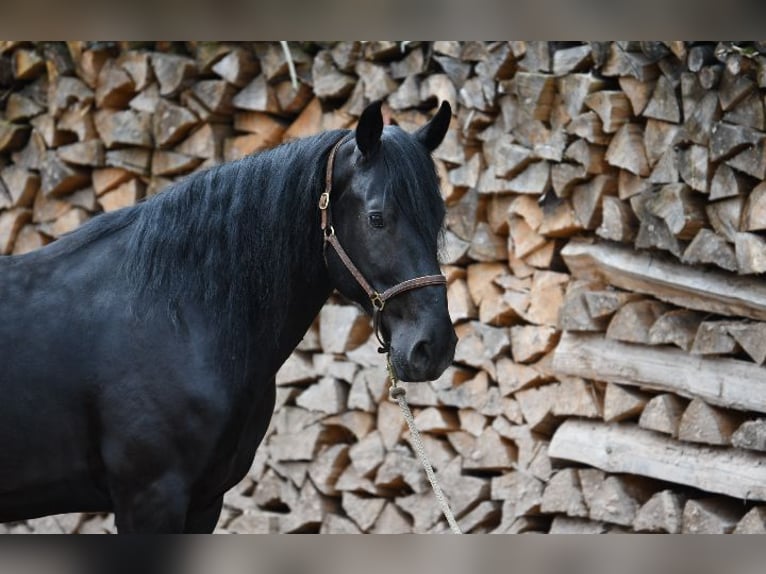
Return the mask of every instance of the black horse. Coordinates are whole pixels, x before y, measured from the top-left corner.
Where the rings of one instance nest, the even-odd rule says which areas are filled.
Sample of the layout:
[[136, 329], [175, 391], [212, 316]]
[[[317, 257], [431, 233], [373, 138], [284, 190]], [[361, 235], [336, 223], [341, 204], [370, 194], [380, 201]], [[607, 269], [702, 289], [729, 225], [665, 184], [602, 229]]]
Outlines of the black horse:
[[[0, 260], [0, 522], [66, 512], [114, 511], [119, 532], [211, 532], [217, 523], [224, 493], [246, 474], [272, 415], [275, 396], [274, 374], [294, 349], [335, 287], [371, 313], [384, 305], [364, 289], [359, 279], [382, 291], [416, 277], [438, 274], [437, 248], [445, 210], [430, 152], [442, 143], [452, 112], [445, 102], [431, 121], [413, 134], [383, 123], [379, 103], [366, 108], [355, 132], [333, 130], [192, 175], [156, 197], [132, 207], [99, 216], [76, 231], [35, 252]], [[419, 381], [437, 378], [453, 359], [456, 337], [448, 314], [443, 280], [403, 288], [386, 302], [377, 327], [390, 349], [394, 369], [402, 380]], [[329, 250], [330, 239], [346, 248]]]

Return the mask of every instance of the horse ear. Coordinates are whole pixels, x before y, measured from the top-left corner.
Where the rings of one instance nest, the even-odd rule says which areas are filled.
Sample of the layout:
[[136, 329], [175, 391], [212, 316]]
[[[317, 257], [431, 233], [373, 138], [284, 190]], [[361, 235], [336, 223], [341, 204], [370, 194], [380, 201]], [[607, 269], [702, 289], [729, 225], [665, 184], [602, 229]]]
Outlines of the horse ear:
[[365, 108], [359, 120], [356, 130], [356, 142], [357, 146], [365, 158], [371, 157], [377, 150], [380, 144], [380, 139], [383, 128], [383, 120], [381, 110], [382, 101], [376, 101]]
[[448, 130], [452, 115], [450, 104], [445, 99], [442, 103], [436, 115], [427, 123], [416, 131], [414, 135], [429, 151], [433, 151], [440, 145]]

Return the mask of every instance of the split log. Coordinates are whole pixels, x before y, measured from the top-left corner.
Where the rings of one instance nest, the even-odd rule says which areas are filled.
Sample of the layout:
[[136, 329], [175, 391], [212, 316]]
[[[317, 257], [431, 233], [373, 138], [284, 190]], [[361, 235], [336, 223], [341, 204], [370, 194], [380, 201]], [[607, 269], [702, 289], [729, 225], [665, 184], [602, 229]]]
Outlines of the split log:
[[95, 127], [107, 149], [124, 146], [152, 147], [151, 115], [131, 110], [119, 111], [100, 109], [94, 115]]
[[756, 323], [748, 322], [730, 323], [727, 328], [729, 333], [748, 355], [758, 364], [763, 364], [766, 359], [766, 324], [760, 322]]
[[766, 451], [766, 420], [762, 419], [758, 419], [744, 422], [731, 436], [731, 444], [737, 448], [741, 448], [760, 451], [762, 452]]
[[39, 189], [41, 180], [38, 174], [13, 164], [2, 169], [2, 180], [9, 194], [11, 207], [31, 207]]
[[651, 97], [648, 103], [642, 113], [643, 116], [673, 123], [678, 123], [681, 119], [681, 111], [678, 99], [676, 95], [674, 86], [670, 80], [664, 76], [660, 76], [657, 81]]
[[606, 160], [609, 164], [626, 170], [632, 173], [643, 177], [648, 176], [650, 172], [645, 147], [643, 141], [643, 132], [641, 128], [638, 124], [626, 123], [618, 130], [610, 142], [605, 156]]
[[704, 355], [731, 354], [738, 352], [739, 348], [735, 340], [728, 332], [728, 327], [733, 323], [726, 321], [703, 321], [699, 326], [690, 352], [694, 354]]
[[572, 468], [565, 468], [554, 474], [546, 486], [541, 499], [540, 509], [541, 513], [563, 513], [571, 517], [588, 517], [588, 511], [583, 496], [577, 471]]
[[14, 92], [9, 95], [6, 104], [5, 115], [5, 119], [11, 122], [21, 122], [32, 118], [44, 112], [43, 107], [32, 99], [21, 94]]
[[13, 52], [13, 74], [16, 79], [21, 80], [27, 80], [35, 78], [45, 70], [45, 61], [40, 53], [35, 49], [20, 48]]
[[409, 487], [415, 493], [424, 493], [430, 488], [418, 460], [407, 451], [406, 447], [399, 447], [387, 453], [381, 466], [377, 469], [374, 482], [377, 487], [388, 489], [400, 489]]
[[186, 84], [197, 71], [197, 67], [195, 61], [189, 57], [173, 54], [154, 52], [151, 56], [151, 60], [152, 68], [160, 86], [160, 94], [163, 96], [176, 96], [186, 85]]
[[680, 239], [692, 239], [696, 234], [706, 223], [704, 204], [699, 195], [693, 193], [686, 184], [671, 184], [662, 186], [659, 191], [648, 196], [644, 204], [649, 213], [663, 220], [666, 224], [670, 232]]
[[696, 397], [686, 408], [680, 422], [678, 436], [679, 440], [716, 445], [727, 445], [731, 443], [731, 436], [743, 420], [741, 416], [709, 405]]
[[[608, 134], [604, 133], [601, 121], [597, 114], [593, 111], [589, 111], [578, 115], [571, 120], [566, 128], [566, 132], [571, 135], [581, 138], [591, 144], [602, 146], [610, 145], [610, 143], [614, 138], [609, 138]], [[615, 150], [614, 155], [623, 156], [622, 151], [618, 154]], [[605, 157], [608, 163], [612, 163], [607, 155]], [[621, 149], [626, 146], [621, 143]], [[619, 160], [616, 157], [615, 161]], [[626, 123], [623, 128], [627, 125]]]
[[686, 402], [676, 395], [669, 393], [663, 393], [652, 398], [646, 404], [640, 418], [638, 420], [639, 427], [660, 432], [667, 434], [674, 438], [678, 438], [678, 428], [681, 423], [681, 418], [686, 408]]
[[745, 150], [726, 161], [726, 164], [737, 170], [761, 180], [766, 176], [766, 146], [762, 140], [755, 145], [748, 146]]
[[57, 153], [61, 159], [70, 164], [84, 166], [99, 167], [103, 166], [105, 154], [104, 153], [104, 144], [99, 140], [94, 139], [63, 146], [57, 149]]
[[591, 47], [585, 43], [584, 45], [558, 50], [553, 54], [553, 62], [552, 70], [555, 76], [562, 76], [584, 69], [592, 63], [591, 58]]
[[602, 403], [592, 383], [588, 382], [581, 378], [577, 377], [560, 376], [556, 390], [554, 402], [551, 412], [555, 417], [568, 417], [601, 418], [603, 411]]
[[358, 527], [361, 531], [366, 532], [373, 526], [380, 516], [386, 503], [386, 499], [365, 497], [351, 492], [344, 492], [342, 498], [342, 507], [346, 514]]
[[584, 292], [584, 299], [587, 309], [587, 311], [591, 318], [598, 319], [611, 317], [616, 312], [627, 304], [640, 299], [640, 296], [633, 293], [623, 292], [612, 290], [590, 290]]
[[562, 249], [561, 253], [572, 274], [577, 277], [605, 280], [616, 287], [630, 291], [649, 294], [661, 300], [700, 311], [747, 317], [758, 320], [766, 320], [766, 288], [762, 288], [759, 283], [745, 277], [733, 277], [728, 273], [693, 269], [655, 255], [613, 245], [571, 242]]
[[602, 146], [593, 145], [582, 139], [577, 139], [570, 145], [566, 149], [564, 153], [564, 159], [572, 160], [582, 165], [588, 174], [602, 174], [610, 169], [605, 159], [605, 155], [606, 149]]
[[501, 476], [492, 478], [491, 485], [491, 499], [504, 501], [503, 514], [503, 521], [509, 521], [518, 517], [538, 513], [542, 499], [544, 484], [541, 480], [522, 472], [512, 471]]
[[760, 236], [753, 233], [745, 232], [735, 234], [735, 252], [738, 270], [741, 275], [754, 274], [758, 274], [766, 272], [766, 241]]
[[681, 258], [682, 262], [689, 264], [713, 264], [728, 271], [737, 271], [737, 261], [734, 247], [722, 237], [711, 230], [706, 228], [701, 228], [690, 244], [688, 245]]
[[612, 383], [606, 384], [606, 390], [604, 395], [603, 418], [605, 422], [616, 422], [628, 420], [636, 418], [648, 402], [650, 397], [647, 393]]
[[578, 535], [595, 534], [602, 534], [607, 532], [607, 525], [600, 522], [596, 522], [581, 518], [576, 518], [560, 515], [556, 515], [552, 521], [548, 533], [556, 535], [565, 534], [574, 534]]
[[606, 85], [604, 80], [589, 73], [581, 74], [569, 74], [558, 79], [559, 88], [558, 91], [561, 96], [561, 103], [566, 113], [570, 118], [574, 118], [584, 112], [585, 100], [588, 95], [603, 89]]
[[437, 395], [441, 404], [451, 407], [460, 408], [473, 408], [480, 411], [485, 404], [489, 390], [489, 376], [485, 371], [479, 371], [474, 377], [455, 386], [446, 388], [438, 388]]
[[81, 208], [74, 207], [69, 209], [54, 221], [47, 223], [43, 223], [38, 226], [38, 230], [51, 237], [56, 238], [62, 235], [73, 231], [90, 218], [89, 214]]
[[90, 180], [88, 173], [84, 170], [72, 167], [63, 162], [58, 154], [52, 151], [47, 153], [41, 171], [41, 192], [47, 196], [59, 197], [86, 186]]
[[136, 87], [134, 82], [126, 70], [119, 66], [117, 62], [113, 60], [107, 60], [100, 70], [98, 74], [97, 86], [95, 92], [95, 103], [97, 107], [115, 108], [118, 109], [125, 108], [136, 93]]
[[557, 327], [560, 313], [564, 303], [564, 290], [570, 279], [568, 274], [539, 270], [534, 273], [532, 282], [529, 292], [529, 305], [526, 310], [525, 315], [526, 320], [533, 324], [542, 326]]
[[632, 526], [642, 505], [649, 499], [652, 493], [651, 488], [644, 479], [628, 476], [608, 476], [595, 491], [591, 498], [586, 498], [589, 508], [589, 516], [591, 520], [626, 526]]
[[369, 532], [380, 534], [404, 534], [412, 532], [412, 526], [410, 521], [406, 516], [403, 511], [398, 508], [393, 502], [386, 503], [377, 520], [374, 526]]
[[[639, 385], [692, 398], [699, 398], [711, 404], [728, 408], [766, 412], [766, 401], [757, 390], [761, 385], [766, 384], [766, 375], [760, 367], [751, 362], [724, 358], [711, 359], [687, 354], [683, 351], [662, 347], [651, 348], [622, 343], [591, 334], [577, 334], [564, 332], [554, 354], [553, 369], [558, 373], [635, 386]], [[690, 371], [698, 374], [693, 379], [687, 376]]]
[[712, 129], [709, 147], [710, 159], [713, 162], [729, 159], [748, 147], [761, 143], [765, 135], [760, 131], [745, 127], [720, 121], [715, 123]]
[[515, 397], [523, 414], [525, 420], [531, 430], [544, 434], [550, 434], [556, 426], [559, 420], [553, 413], [553, 407], [557, 393], [557, 387], [553, 384], [538, 387], [525, 389], [515, 393]]
[[747, 197], [742, 215], [740, 231], [754, 231], [766, 229], [766, 183], [761, 183], [754, 188]]
[[339, 491], [334, 487], [341, 472], [345, 469], [348, 464], [348, 453], [349, 447], [345, 444], [336, 444], [328, 447], [321, 451], [308, 467], [308, 474], [313, 484], [321, 494], [329, 496], [339, 495]]
[[502, 357], [496, 362], [497, 382], [502, 396], [507, 396], [517, 391], [541, 382], [545, 378], [538, 370], [531, 366], [519, 364], [514, 362], [509, 357]]
[[718, 94], [722, 109], [726, 111], [734, 107], [756, 88], [756, 83], [745, 74], [732, 73], [727, 66], [722, 73]]
[[602, 214], [601, 223], [596, 230], [596, 234], [602, 238], [614, 241], [629, 243], [635, 239], [639, 223], [634, 214], [627, 203], [618, 198], [610, 196], [605, 196], [602, 200]]
[[528, 325], [511, 327], [510, 332], [511, 346], [513, 357], [516, 362], [527, 363], [533, 362], [549, 351], [556, 345], [558, 332], [554, 327]]
[[130, 180], [99, 196], [98, 202], [104, 210], [108, 212], [134, 205], [145, 196], [145, 184], [140, 180], [136, 178]]
[[550, 114], [555, 92], [555, 77], [551, 75], [547, 74], [524, 72], [518, 72], [514, 77], [512, 81], [512, 86], [513, 92], [522, 104], [526, 107], [533, 118], [542, 121], [547, 121]]
[[732, 108], [725, 112], [722, 119], [727, 122], [763, 131], [766, 127], [766, 118], [764, 115], [764, 105], [760, 95], [757, 91], [746, 96], [742, 101]]
[[202, 159], [171, 151], [156, 149], [152, 155], [151, 165], [152, 175], [157, 176], [170, 176], [189, 173], [202, 163]]
[[260, 61], [254, 57], [252, 53], [244, 48], [236, 47], [213, 65], [212, 71], [229, 83], [240, 88], [245, 86], [260, 70]]
[[683, 517], [682, 534], [723, 534], [733, 532], [742, 516], [741, 504], [719, 498], [689, 499], [684, 506]]
[[324, 377], [318, 382], [311, 385], [298, 396], [295, 401], [297, 405], [313, 411], [325, 413], [331, 415], [340, 413], [347, 407], [347, 401], [348, 387], [343, 383], [331, 377]]
[[38, 249], [50, 241], [43, 235], [31, 224], [27, 224], [22, 227], [18, 233], [14, 241], [12, 254], [16, 255], [30, 252]]
[[628, 342], [645, 344], [649, 343], [649, 333], [651, 328], [660, 316], [669, 311], [669, 306], [658, 301], [647, 299], [646, 300], [630, 301], [618, 310], [610, 321], [606, 333], [607, 338]]
[[155, 109], [152, 121], [152, 133], [157, 146], [163, 148], [173, 146], [187, 136], [189, 132], [199, 124], [199, 120], [194, 114], [183, 107], [174, 104], [164, 99], [160, 99]]
[[13, 250], [14, 243], [18, 234], [24, 225], [30, 221], [32, 217], [31, 211], [27, 208], [15, 208], [7, 211], [0, 212], [0, 254], [5, 255], [10, 254]]
[[93, 187], [97, 195], [101, 195], [106, 192], [135, 177], [130, 171], [120, 168], [107, 167], [102, 169], [94, 169], [91, 174]]
[[602, 128], [605, 133], [614, 133], [624, 124], [629, 121], [631, 115], [630, 102], [624, 93], [620, 91], [603, 90], [591, 94], [585, 98], [584, 104], [597, 113], [602, 122]]
[[30, 169], [39, 170], [43, 162], [47, 149], [44, 139], [37, 130], [32, 130], [26, 145], [22, 149], [11, 154], [11, 158], [14, 164], [25, 169]]
[[764, 488], [766, 471], [760, 455], [678, 442], [628, 424], [609, 425], [587, 421], [567, 420], [557, 430], [549, 446], [549, 455], [553, 458], [573, 461], [596, 467], [611, 473], [629, 473], [685, 485], [711, 492], [748, 500], [764, 500], [766, 493]]
[[653, 495], [637, 512], [632, 528], [637, 532], [663, 533], [676, 534], [680, 533], [682, 528], [684, 499], [681, 495], [670, 490], [663, 490]]
[[745, 198], [740, 195], [721, 200], [708, 203], [705, 208], [709, 221], [715, 232], [723, 237], [730, 243], [734, 243], [740, 226], [741, 216], [744, 208]]
[[733, 532], [735, 534], [762, 534], [766, 533], [766, 507], [760, 506], [756, 506], [751, 509], [738, 523]]
[[568, 285], [560, 313], [558, 325], [562, 330], [573, 331], [604, 331], [608, 324], [608, 315], [594, 316], [590, 313], [586, 301], [586, 297], [589, 292], [602, 288], [603, 284], [587, 281], [573, 281]]
[[700, 324], [704, 316], [700, 313], [693, 311], [679, 309], [669, 311], [658, 318], [649, 330], [649, 344], [673, 344], [682, 349], [688, 351], [691, 349]]
[[488, 427], [477, 437], [469, 457], [465, 458], [463, 462], [463, 469], [470, 471], [499, 471], [513, 466], [516, 458], [515, 448], [504, 440], [493, 428]]
[[632, 77], [624, 76], [619, 78], [619, 84], [622, 91], [630, 101], [633, 116], [639, 116], [645, 108], [655, 88], [655, 82], [642, 82]]
[[117, 62], [122, 68], [126, 70], [133, 82], [136, 91], [144, 90], [147, 86], [154, 78], [153, 71], [151, 65], [151, 54], [146, 52], [138, 51], [128, 51], [123, 53], [118, 57]]

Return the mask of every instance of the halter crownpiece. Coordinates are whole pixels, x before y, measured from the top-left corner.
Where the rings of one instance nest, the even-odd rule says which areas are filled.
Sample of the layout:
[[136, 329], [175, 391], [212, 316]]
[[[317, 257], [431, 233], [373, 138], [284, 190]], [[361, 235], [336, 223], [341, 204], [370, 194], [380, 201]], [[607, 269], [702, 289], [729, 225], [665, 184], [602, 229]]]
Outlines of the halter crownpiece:
[[373, 308], [373, 326], [376, 336], [381, 344], [380, 353], [387, 353], [390, 349], [390, 343], [384, 339], [381, 329], [380, 316], [385, 306], [387, 301], [405, 292], [419, 288], [437, 285], [447, 285], [447, 279], [442, 275], [426, 275], [403, 281], [381, 292], [374, 289], [351, 259], [340, 243], [331, 222], [330, 200], [332, 188], [332, 180], [334, 163], [337, 152], [341, 145], [347, 141], [348, 136], [340, 139], [333, 147], [328, 158], [325, 181], [325, 188], [319, 199], [319, 208], [321, 216], [321, 228], [324, 237], [325, 259], [326, 261], [326, 248], [328, 244], [333, 248], [343, 264], [366, 294]]

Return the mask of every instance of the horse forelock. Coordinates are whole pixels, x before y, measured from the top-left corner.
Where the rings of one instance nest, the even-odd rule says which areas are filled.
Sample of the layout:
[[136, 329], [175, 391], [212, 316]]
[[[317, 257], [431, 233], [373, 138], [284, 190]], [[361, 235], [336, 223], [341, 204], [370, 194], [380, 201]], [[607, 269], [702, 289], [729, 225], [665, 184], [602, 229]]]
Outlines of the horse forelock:
[[429, 251], [437, 250], [442, 236], [443, 226], [446, 210], [440, 190], [435, 165], [428, 151], [416, 140], [397, 127], [384, 132], [381, 149], [388, 179], [388, 191], [394, 199], [400, 211], [420, 235], [422, 241]]

